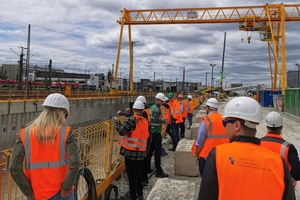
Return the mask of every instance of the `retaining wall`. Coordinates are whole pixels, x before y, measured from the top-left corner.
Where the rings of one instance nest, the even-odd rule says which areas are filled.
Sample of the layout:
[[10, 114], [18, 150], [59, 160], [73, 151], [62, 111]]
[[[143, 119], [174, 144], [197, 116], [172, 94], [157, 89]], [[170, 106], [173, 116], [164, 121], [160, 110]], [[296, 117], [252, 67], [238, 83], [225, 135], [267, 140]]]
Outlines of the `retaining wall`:
[[[70, 115], [67, 119], [67, 124], [72, 125], [74, 129], [80, 126], [85, 126], [89, 125], [109, 119], [113, 116], [115, 116], [118, 110], [124, 111], [129, 105], [129, 104], [135, 100], [136, 96], [127, 96], [125, 97], [117, 97], [97, 98], [75, 99], [69, 99], [70, 103]], [[25, 101], [21, 100], [7, 101], [0, 101], [0, 151], [8, 148], [13, 147], [16, 137], [19, 133], [19, 130], [41, 113], [44, 107], [42, 105], [44, 99], [37, 100], [29, 100]], [[154, 97], [147, 97], [147, 102], [154, 102]]]

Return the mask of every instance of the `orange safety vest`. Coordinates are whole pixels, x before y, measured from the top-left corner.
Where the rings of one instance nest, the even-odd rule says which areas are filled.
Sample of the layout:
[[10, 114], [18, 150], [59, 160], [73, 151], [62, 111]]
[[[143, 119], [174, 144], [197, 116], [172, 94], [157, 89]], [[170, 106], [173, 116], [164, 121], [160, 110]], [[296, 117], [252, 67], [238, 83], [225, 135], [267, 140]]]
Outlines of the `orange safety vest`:
[[68, 167], [67, 162], [68, 156], [66, 152], [66, 141], [70, 131], [71, 126], [63, 126], [58, 131], [53, 145], [52, 140], [41, 143], [36, 139], [36, 130], [30, 130], [30, 134], [27, 130], [21, 129], [20, 134], [20, 138], [23, 144], [25, 151], [25, 161], [24, 165], [25, 167], [24, 172], [32, 187], [34, 195], [37, 200], [44, 200], [50, 198], [56, 194], [61, 190], [63, 182], [65, 178], [68, 171]]
[[182, 101], [184, 100], [180, 101], [180, 104], [184, 105], [183, 106], [182, 114], [182, 118], [187, 118], [187, 106], [186, 101]]
[[268, 133], [262, 138], [261, 139], [261, 145], [281, 155], [286, 161], [287, 162], [289, 171], [291, 171], [291, 167], [292, 168], [288, 160], [288, 154], [289, 148], [292, 144], [286, 141], [278, 134], [272, 134]]
[[[164, 115], [164, 119], [168, 121], [168, 125], [169, 124], [171, 123], [170, 116], [170, 109], [169, 109], [165, 107], [164, 108], [164, 112], [165, 110]], [[170, 106], [170, 105], [168, 102], [167, 104]]]
[[149, 123], [150, 121], [150, 116], [149, 109], [147, 109], [143, 111], [147, 112], [146, 113], [147, 115], [147, 119]]
[[170, 116], [171, 120], [174, 119], [175, 119], [175, 123], [178, 124], [183, 122], [181, 109], [180, 106], [179, 102], [176, 100], [171, 101], [169, 103], [171, 112], [170, 110]]
[[[213, 148], [218, 145], [226, 143], [230, 142], [229, 141], [227, 134], [226, 136], [226, 131], [222, 123], [222, 116], [219, 112], [215, 112], [208, 115], [206, 115], [202, 116], [202, 121], [203, 119], [206, 124], [207, 131], [206, 136], [206, 138], [202, 147], [198, 155], [199, 157], [206, 158], [211, 150]], [[195, 141], [192, 148], [192, 154], [195, 155], [196, 151], [196, 141]]]
[[120, 145], [127, 150], [145, 152], [147, 147], [147, 141], [149, 136], [148, 125], [148, 121], [143, 117], [139, 115], [132, 115], [135, 117], [136, 121], [136, 126], [135, 130], [131, 131], [127, 133], [123, 136], [122, 137], [119, 142]]
[[218, 181], [218, 187], [219, 191], [218, 200], [249, 200], [258, 199], [269, 200], [282, 199], [285, 187], [284, 178], [284, 167], [282, 159], [279, 155], [271, 151], [266, 148], [256, 144], [241, 142], [234, 142], [216, 146], [216, 157], [215, 162]]
[[194, 112], [194, 105], [193, 101], [188, 101], [188, 105], [187, 108], [188, 106], [187, 113], [193, 114]]

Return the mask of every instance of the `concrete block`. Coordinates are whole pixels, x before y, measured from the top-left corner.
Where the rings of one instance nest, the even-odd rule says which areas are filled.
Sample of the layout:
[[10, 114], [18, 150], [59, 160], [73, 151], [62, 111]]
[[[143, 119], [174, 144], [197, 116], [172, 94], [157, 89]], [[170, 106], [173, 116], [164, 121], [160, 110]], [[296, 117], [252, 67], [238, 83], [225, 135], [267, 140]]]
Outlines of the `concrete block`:
[[194, 122], [199, 123], [201, 122], [202, 115], [201, 114], [197, 114], [195, 118]]
[[198, 167], [195, 162], [195, 158], [193, 156], [191, 152], [192, 146], [194, 142], [194, 140], [191, 140], [183, 139], [181, 140], [180, 140], [176, 148], [175, 154], [174, 167], [174, 171], [176, 175], [191, 176], [199, 176], [199, 171]]
[[147, 198], [147, 200], [157, 200], [178, 199], [191, 200], [195, 199], [195, 196], [198, 196], [198, 191], [196, 191], [196, 186], [195, 182], [190, 181], [186, 180], [175, 180], [167, 178], [159, 178], [155, 183], [154, 187], [152, 189]]
[[190, 139], [195, 140], [197, 137], [198, 131], [200, 124], [201, 123], [193, 123], [190, 129]]

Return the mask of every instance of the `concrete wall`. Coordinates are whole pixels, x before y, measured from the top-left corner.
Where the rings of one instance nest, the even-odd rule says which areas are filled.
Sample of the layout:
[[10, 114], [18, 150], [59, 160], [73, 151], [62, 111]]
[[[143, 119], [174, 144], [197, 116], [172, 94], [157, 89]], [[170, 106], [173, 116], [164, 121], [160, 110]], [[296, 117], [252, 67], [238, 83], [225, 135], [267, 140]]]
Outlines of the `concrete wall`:
[[[70, 99], [70, 115], [67, 119], [67, 124], [72, 125], [74, 129], [78, 128], [80, 126], [85, 126], [93, 124], [99, 122], [107, 120], [116, 115], [117, 111], [120, 110], [124, 111], [128, 106], [129, 108], [129, 103], [134, 101], [136, 97], [134, 96], [128, 96], [124, 97], [99, 98], [87, 99]], [[7, 101], [0, 101], [0, 151], [9, 148], [13, 147], [16, 137], [19, 133], [19, 130], [23, 127], [28, 123], [37, 117], [42, 111], [44, 107], [42, 106], [43, 100], [35, 101], [36, 100], [21, 101], [23, 100], [17, 101], [15, 100], [11, 102]], [[147, 97], [147, 102], [154, 102], [154, 97]]]

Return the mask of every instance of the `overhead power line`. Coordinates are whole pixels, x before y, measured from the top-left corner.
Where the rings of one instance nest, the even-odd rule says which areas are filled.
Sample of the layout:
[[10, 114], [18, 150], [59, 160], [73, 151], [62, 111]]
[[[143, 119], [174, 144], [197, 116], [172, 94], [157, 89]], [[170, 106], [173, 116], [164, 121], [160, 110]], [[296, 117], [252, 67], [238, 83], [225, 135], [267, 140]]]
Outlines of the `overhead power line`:
[[83, 38], [85, 37], [77, 35], [76, 35], [63, 32], [54, 30], [52, 29], [47, 28], [36, 25], [30, 23], [24, 22], [10, 18], [0, 15], [0, 17], [13, 21], [24, 24], [29, 25], [27, 24], [32, 24], [30, 25], [41, 29], [47, 30], [52, 32], [56, 32], [57, 33], [66, 35], [74, 37]]

